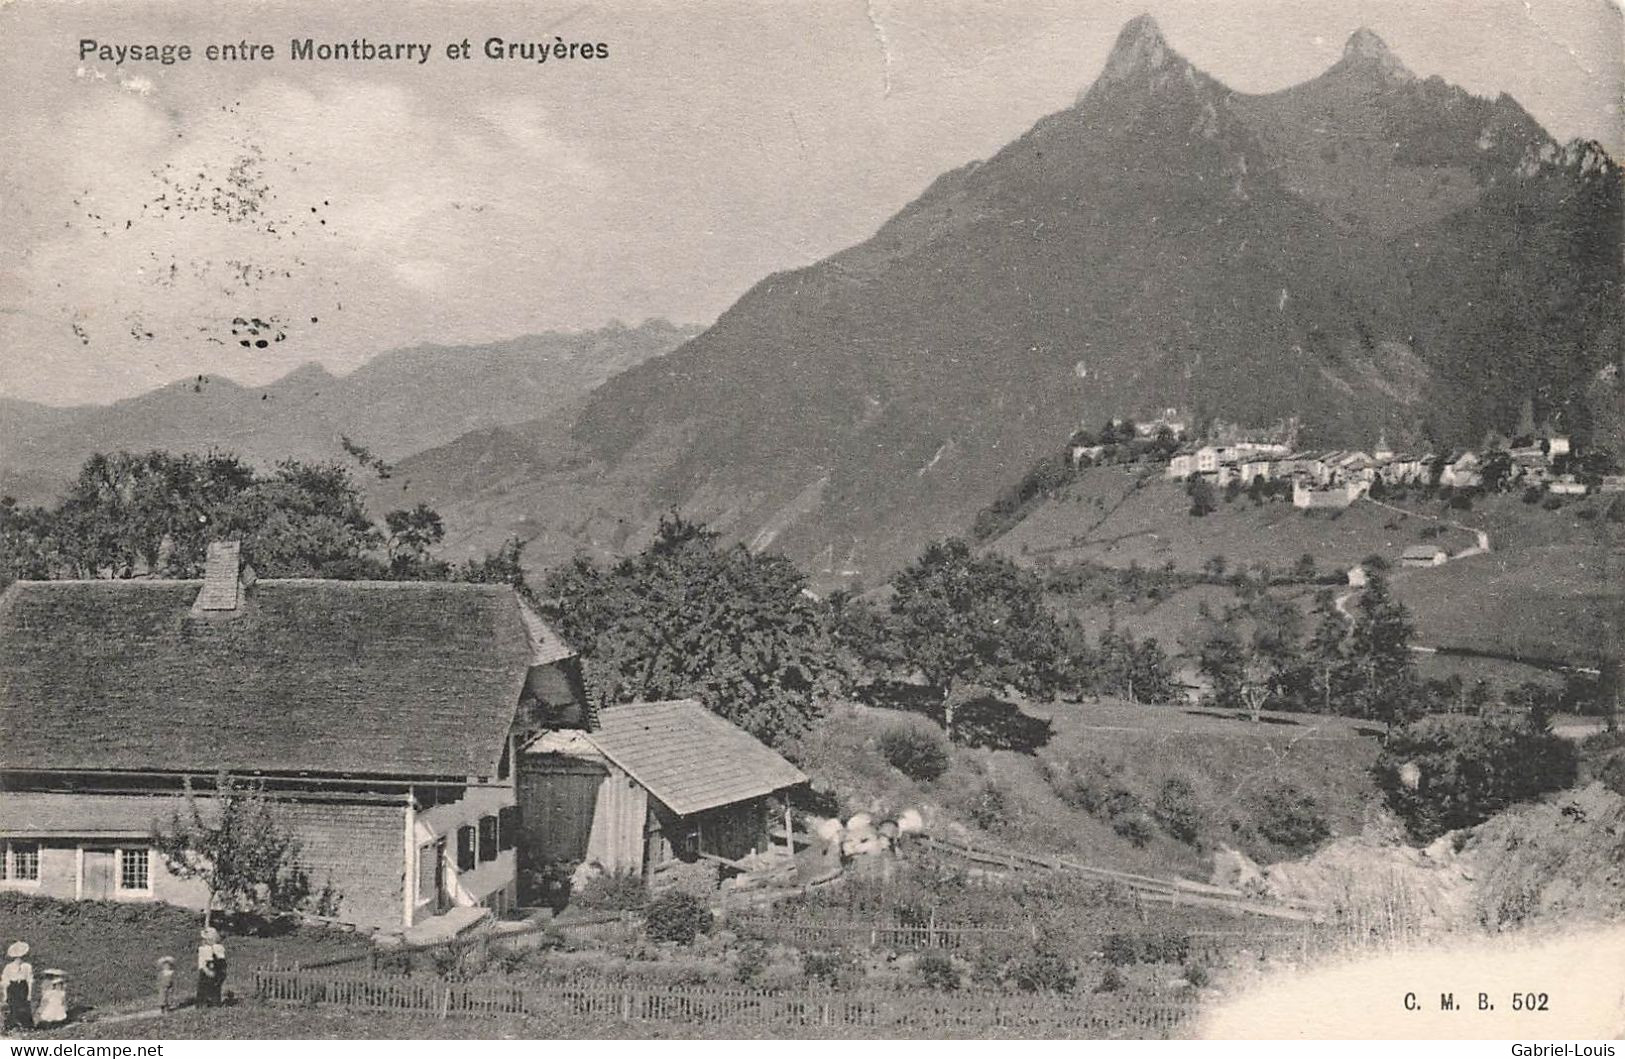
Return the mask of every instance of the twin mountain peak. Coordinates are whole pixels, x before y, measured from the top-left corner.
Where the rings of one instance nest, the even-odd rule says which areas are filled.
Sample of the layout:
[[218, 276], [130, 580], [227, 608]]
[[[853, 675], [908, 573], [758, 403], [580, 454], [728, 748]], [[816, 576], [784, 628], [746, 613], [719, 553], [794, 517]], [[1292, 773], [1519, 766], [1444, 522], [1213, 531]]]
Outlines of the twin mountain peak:
[[[1189, 63], [1169, 46], [1156, 20], [1150, 14], [1143, 14], [1130, 20], [1120, 32], [1100, 78], [1105, 83], [1119, 82], [1173, 68], [1182, 73]], [[1414, 81], [1415, 77], [1393, 53], [1378, 34], [1366, 27], [1360, 27], [1347, 39], [1341, 59], [1331, 70], [1337, 72], [1364, 72], [1378, 75], [1384, 82], [1398, 83]]]

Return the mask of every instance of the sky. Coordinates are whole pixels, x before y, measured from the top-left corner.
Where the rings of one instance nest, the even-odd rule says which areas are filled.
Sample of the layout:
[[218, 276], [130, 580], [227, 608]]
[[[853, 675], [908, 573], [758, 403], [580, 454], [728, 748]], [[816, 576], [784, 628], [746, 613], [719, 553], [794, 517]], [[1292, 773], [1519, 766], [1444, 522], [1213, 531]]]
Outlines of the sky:
[[[1173, 48], [1235, 90], [1264, 93], [1310, 79], [1335, 62], [1353, 30], [1371, 27], [1415, 74], [1438, 75], [1482, 96], [1509, 92], [1560, 140], [1586, 136], [1622, 156], [1621, 12], [1610, 0], [790, 0], [629, 0], [625, 2], [332, 4], [329, 0], [227, 4], [206, 0], [0, 0], [0, 262], [0, 395], [59, 405], [117, 400], [198, 373], [263, 384], [310, 360], [339, 373], [400, 345], [480, 343], [543, 330], [577, 330], [653, 317], [707, 324], [765, 275], [805, 265], [864, 239], [943, 171], [991, 154], [1094, 81], [1123, 22], [1149, 11]], [[428, 62], [292, 61], [289, 41], [431, 44]], [[482, 44], [488, 40], [606, 44], [607, 59], [486, 59]], [[190, 44], [192, 60], [170, 64], [79, 54], [84, 38], [107, 44]], [[206, 61], [205, 46], [248, 41], [276, 47], [272, 61]], [[471, 59], [448, 59], [445, 46], [468, 39]]]

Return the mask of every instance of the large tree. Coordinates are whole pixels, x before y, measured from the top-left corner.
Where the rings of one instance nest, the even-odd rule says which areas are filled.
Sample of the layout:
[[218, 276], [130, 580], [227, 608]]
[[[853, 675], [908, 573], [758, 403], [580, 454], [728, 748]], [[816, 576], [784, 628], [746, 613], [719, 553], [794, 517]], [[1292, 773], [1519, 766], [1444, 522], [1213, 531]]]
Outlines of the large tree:
[[1386, 577], [1379, 572], [1372, 572], [1356, 604], [1353, 625], [1349, 635], [1347, 656], [1355, 710], [1359, 715], [1383, 722], [1390, 727], [1410, 721], [1421, 712], [1422, 694], [1409, 644], [1414, 632], [1408, 611], [1392, 594]]
[[562, 633], [583, 653], [590, 693], [602, 705], [639, 700], [692, 696], [765, 741], [781, 746], [804, 730], [821, 713], [820, 694], [831, 688], [837, 670], [823, 611], [805, 590], [805, 578], [787, 558], [753, 554], [742, 545], [723, 546], [715, 533], [675, 515], [661, 518], [655, 539], [643, 551], [606, 567], [583, 557], [549, 574], [544, 591]]
[[1037, 576], [1000, 555], [975, 556], [966, 541], [952, 539], [929, 543], [922, 555], [894, 576], [886, 633], [900, 657], [942, 695], [945, 727], [952, 733], [956, 691], [973, 684], [999, 690], [1009, 686], [1027, 694], [1048, 694], [1059, 684], [1063, 665], [1062, 632], [1056, 619], [1043, 602], [1042, 585]]

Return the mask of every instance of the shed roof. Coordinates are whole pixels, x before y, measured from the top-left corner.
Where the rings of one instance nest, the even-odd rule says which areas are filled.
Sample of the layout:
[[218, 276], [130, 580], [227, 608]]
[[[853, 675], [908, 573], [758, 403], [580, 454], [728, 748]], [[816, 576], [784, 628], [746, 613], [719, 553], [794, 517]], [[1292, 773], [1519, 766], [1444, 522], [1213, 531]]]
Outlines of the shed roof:
[[764, 795], [807, 781], [805, 775], [776, 752], [696, 701], [687, 699], [611, 706], [600, 711], [598, 728], [584, 733], [586, 739], [606, 757], [677, 815], [686, 815]]
[[535, 641], [517, 595], [506, 585], [289, 579], [258, 581], [230, 617], [193, 612], [201, 582], [157, 580], [18, 582], [0, 600], [0, 768], [343, 773], [381, 775], [479, 775], [493, 772], [530, 666], [549, 652]]

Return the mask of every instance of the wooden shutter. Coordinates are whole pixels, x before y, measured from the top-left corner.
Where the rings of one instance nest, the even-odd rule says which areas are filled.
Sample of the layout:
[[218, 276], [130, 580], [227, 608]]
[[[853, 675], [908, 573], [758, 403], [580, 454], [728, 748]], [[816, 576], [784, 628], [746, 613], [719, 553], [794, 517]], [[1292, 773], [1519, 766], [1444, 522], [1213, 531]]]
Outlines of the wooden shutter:
[[495, 860], [498, 854], [498, 844], [497, 840], [498, 820], [496, 816], [490, 815], [481, 818], [479, 822], [478, 845], [478, 861], [485, 862]]
[[476, 828], [466, 825], [459, 828], [457, 834], [457, 862], [459, 870], [464, 871], [472, 870], [476, 865]]
[[520, 826], [518, 806], [508, 806], [500, 809], [498, 816], [498, 850], [505, 851], [513, 849], [516, 845]]

